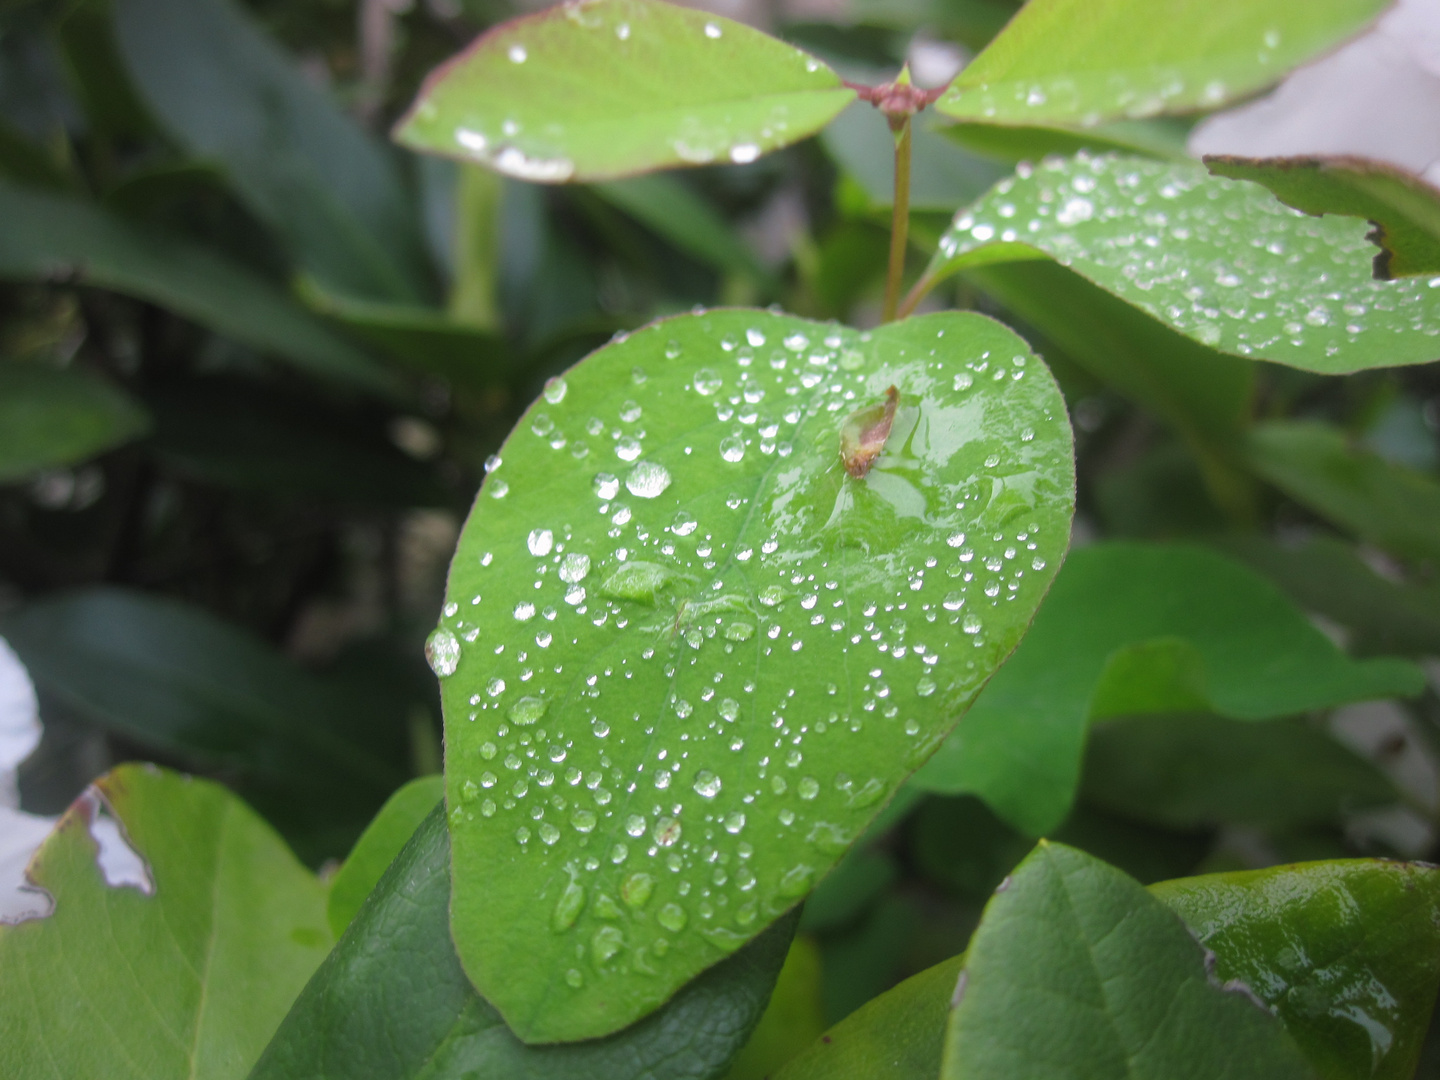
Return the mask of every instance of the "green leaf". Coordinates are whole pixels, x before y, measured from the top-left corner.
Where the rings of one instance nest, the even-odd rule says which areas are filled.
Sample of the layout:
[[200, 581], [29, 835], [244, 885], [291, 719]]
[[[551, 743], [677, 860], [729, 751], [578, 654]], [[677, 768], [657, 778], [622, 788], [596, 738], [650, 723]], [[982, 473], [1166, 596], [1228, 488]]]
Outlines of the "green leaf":
[[1347, 40], [1383, 11], [1389, 0], [1282, 0], [1260, 4], [1249, 0], [1169, 0], [1161, 18], [1149, 0], [1031, 0], [987, 47], [963, 69], [936, 104], [938, 111], [961, 120], [1004, 125], [1091, 125], [1107, 120], [1214, 108], [1249, 95], [1279, 80], [1291, 69]]
[[600, 183], [594, 189], [602, 198], [634, 217], [678, 248], [722, 272], [734, 274], [764, 283], [770, 276], [757, 262], [754, 254], [714, 207], [676, 177], [651, 175]]
[[[68, 811], [31, 861], [29, 878], [55, 901], [50, 915], [0, 929], [0, 964], [9, 991], [0, 996], [0, 1072], [13, 1080], [103, 1076], [117, 1080], [241, 1080], [332, 943], [324, 916], [324, 889], [255, 813], [220, 786], [146, 766], [122, 766], [96, 782]], [[116, 862], [126, 866], [125, 884], [110, 885], [97, 862], [97, 839]]]
[[1261, 537], [1227, 540], [1225, 549], [1275, 582], [1303, 608], [1325, 616], [1352, 633], [1351, 648], [1357, 655], [1403, 654], [1411, 656], [1440, 655], [1440, 582], [1398, 584], [1379, 575], [1363, 561], [1352, 546], [1334, 538], [1316, 536], [1297, 546], [1283, 546]]
[[605, 180], [661, 168], [726, 161], [743, 163], [815, 133], [856, 97], [830, 68], [808, 55], [741, 23], [655, 0], [573, 0], [537, 14], [500, 24], [433, 76], [396, 132], [396, 139], [410, 148], [476, 161], [520, 179], [542, 182]]
[[1246, 992], [1227, 988], [1207, 971], [1206, 955], [1179, 917], [1127, 875], [1073, 848], [1042, 841], [990, 902], [969, 947], [965, 969], [956, 986], [940, 1075], [942, 1079], [1005, 1077], [1014, 1080], [1083, 1076], [1090, 1080], [1183, 1080], [1224, 1076], [1236, 1080], [1300, 1079], [1314, 1076], [1282, 1025]]
[[815, 1043], [779, 1071], [774, 1080], [874, 1080], [880, 1076], [890, 1080], [934, 1080], [939, 1072], [949, 1000], [966, 960], [963, 954], [939, 963], [871, 1000], [827, 1032], [823, 1040]]
[[793, 940], [769, 1001], [759, 1023], [725, 1075], [725, 1080], [767, 1080], [779, 1069], [822, 1035], [825, 1027], [821, 996], [822, 971], [820, 950], [811, 938], [800, 936]]
[[1428, 362], [1440, 355], [1440, 295], [1423, 280], [1374, 281], [1368, 268], [1373, 251], [1361, 222], [1340, 218], [1312, 218], [1286, 207], [1257, 185], [1211, 177], [1202, 168], [1136, 158], [1083, 156], [1022, 170], [959, 215], [925, 275], [930, 285], [957, 271], [990, 263], [1049, 257], [1177, 331], [1215, 350], [1329, 374]]
[[[1004, 169], [957, 146], [923, 122], [912, 123], [912, 149], [910, 207], [915, 211], [938, 210], [948, 212], [979, 196], [1005, 174]], [[821, 140], [832, 159], [860, 184], [873, 207], [889, 210], [894, 194], [894, 138], [882, 114], [866, 102], [851, 103], [821, 135]]]
[[1278, 827], [1338, 822], [1344, 812], [1399, 803], [1400, 793], [1380, 769], [1305, 720], [1281, 720], [1259, 724], [1205, 715], [1183, 714], [1170, 716], [1135, 716], [1100, 724], [1090, 733], [1080, 791], [1087, 802], [1132, 818], [1179, 829], [1228, 824]]
[[1407, 1080], [1414, 1075], [1440, 979], [1440, 872], [1424, 864], [1344, 859], [1184, 879], [1153, 885], [1151, 892], [1185, 920], [1201, 943], [1215, 954], [1214, 977], [1223, 983], [1239, 980], [1275, 1012], [1323, 1080], [1369, 1077], [1375, 1080]]
[[121, 52], [136, 87], [162, 126], [195, 157], [220, 162], [246, 207], [278, 233], [300, 268], [339, 292], [398, 302], [424, 302], [433, 290], [432, 275], [413, 208], [394, 159], [258, 29], [232, 0], [114, 0], [115, 26]]
[[1254, 364], [1220, 353], [1176, 332], [1073, 273], [1049, 262], [1031, 260], [978, 267], [966, 273], [966, 277], [1057, 346], [1089, 373], [1171, 425], [1179, 432], [1201, 463], [1204, 476], [1218, 499], [1233, 508], [1243, 506], [1247, 495], [1236, 459], [1250, 417], [1255, 385]]
[[1390, 462], [1351, 443], [1343, 431], [1323, 423], [1304, 421], [1274, 421], [1255, 426], [1248, 443], [1248, 458], [1255, 471], [1287, 495], [1345, 529], [1400, 556], [1440, 565], [1440, 483], [1427, 474]]
[[340, 938], [388, 868], [423, 821], [444, 797], [443, 776], [433, 775], [412, 780], [392, 794], [369, 825], [330, 882], [327, 910], [328, 922], [336, 938]]
[[942, 128], [941, 133], [971, 152], [1014, 165], [1022, 161], [1038, 161], [1050, 155], [1072, 156], [1083, 151], [1093, 153], [1115, 152], [1175, 161], [1191, 161], [1186, 149], [1186, 142], [1192, 123], [1186, 120], [1124, 120], [1087, 128], [1067, 128], [1040, 126], [1008, 127], [982, 123], [961, 123]]
[[1208, 155], [1204, 161], [1212, 174], [1262, 184], [1285, 204], [1313, 215], [1334, 214], [1364, 218], [1376, 226], [1368, 237], [1382, 249], [1374, 257], [1374, 277], [1384, 280], [1413, 275], [1440, 273], [1440, 191], [1417, 176], [1383, 162], [1351, 157], [1291, 157], [1256, 159]]
[[344, 1077], [348, 1080], [410, 1080], [461, 1075], [472, 1080], [594, 1080], [599, 1077], [681, 1076], [705, 1080], [721, 1075], [760, 1018], [787, 953], [794, 920], [777, 925], [746, 948], [683, 988], [665, 1008], [611, 1038], [571, 1045], [528, 1046], [508, 1031], [496, 1010], [474, 990], [461, 967], [449, 933], [449, 844], [443, 815], [438, 807], [420, 826], [285, 1019], [249, 1080], [298, 1080], [320, 1076]]
[[0, 181], [0, 217], [7, 225], [0, 233], [0, 278], [16, 281], [72, 282], [106, 288], [157, 304], [244, 344], [281, 356], [313, 375], [381, 392], [394, 392], [395, 380], [374, 361], [339, 338], [267, 281], [187, 240], [126, 221], [82, 200], [20, 188]]
[[[1065, 549], [1072, 503], [1071, 436], [1054, 380], [1012, 332], [976, 314], [945, 312], [865, 333], [763, 312], [730, 310], [663, 320], [601, 350], [549, 386], [500, 451], [505, 463], [489, 474], [452, 562], [445, 616], [428, 649], [442, 680], [455, 863], [454, 936], [467, 972], [523, 1039], [549, 1041], [596, 1036], [633, 1022], [803, 897], [927, 755], [1022, 634]], [[900, 401], [885, 450], [863, 479], [846, 475], [839, 454], [847, 414], [882, 403], [893, 385]]]
[[301, 299], [315, 312], [417, 374], [442, 377], [457, 385], [487, 390], [507, 381], [514, 360], [503, 339], [493, 332], [476, 327], [436, 309], [360, 299], [328, 292], [316, 279], [303, 278], [296, 285]]
[[895, 860], [887, 853], [863, 846], [862, 842], [856, 844], [825, 877], [806, 901], [802, 915], [801, 930], [807, 933], [824, 933], [852, 923], [894, 883], [900, 873]]
[[0, 483], [14, 483], [47, 468], [76, 464], [142, 436], [150, 425], [146, 411], [126, 393], [109, 382], [77, 369], [58, 369], [33, 363], [0, 362]]
[[257, 806], [286, 830], [308, 860], [343, 851], [388, 794], [404, 780], [403, 727], [378, 738], [365, 734], [368, 707], [361, 697], [306, 673], [264, 643], [198, 609], [166, 599], [114, 589], [96, 589], [53, 596], [7, 615], [0, 628], [39, 686], [85, 718], [148, 747], [235, 775]]
[[1109, 543], [1073, 552], [1022, 646], [987, 687], [955, 732], [911, 783], [945, 793], [973, 792], [1023, 832], [1044, 836], [1065, 817], [1078, 783], [1085, 733], [1092, 719], [1138, 712], [1190, 712], [1200, 708], [1231, 719], [1251, 721], [1285, 716], [1344, 703], [1419, 692], [1423, 679], [1414, 665], [1396, 660], [1352, 661], [1344, 655], [1267, 581], [1217, 553], [1194, 547]]

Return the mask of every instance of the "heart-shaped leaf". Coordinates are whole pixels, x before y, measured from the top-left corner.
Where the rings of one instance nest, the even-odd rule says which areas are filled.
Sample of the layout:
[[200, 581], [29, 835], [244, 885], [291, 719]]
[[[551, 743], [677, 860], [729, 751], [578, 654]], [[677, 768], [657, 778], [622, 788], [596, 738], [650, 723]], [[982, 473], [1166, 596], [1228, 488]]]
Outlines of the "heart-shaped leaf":
[[1092, 125], [1102, 121], [1212, 108], [1251, 94], [1278, 79], [1295, 66], [1340, 44], [1383, 11], [1390, 0], [1169, 0], [1160, 16], [1151, 0], [1030, 0], [1009, 24], [957, 77], [937, 104], [939, 111], [960, 119], [993, 124], [1045, 124]]
[[1093, 719], [1136, 714], [1207, 711], [1243, 721], [1276, 718], [1352, 701], [1419, 692], [1424, 679], [1415, 665], [1392, 659], [1353, 661], [1344, 655], [1266, 580], [1221, 555], [1196, 547], [1112, 543], [1086, 548], [1073, 554], [1027, 639], [913, 783], [932, 791], [977, 793], [1010, 822], [1029, 835], [1045, 835], [1065, 818], [1078, 782], [1086, 730]]
[[926, 275], [929, 284], [970, 266], [1048, 256], [1185, 335], [1218, 350], [1328, 374], [1428, 362], [1440, 355], [1440, 292], [1423, 279], [1376, 282], [1371, 273], [1372, 249], [1364, 222], [1338, 217], [1314, 218], [1285, 206], [1258, 185], [1212, 177], [1202, 167], [1115, 156], [1092, 158], [1084, 155], [1023, 169], [956, 217]]
[[1309, 1080], [1314, 1075], [1278, 1020], [1247, 992], [1222, 985], [1207, 969], [1205, 953], [1178, 916], [1126, 874], [1074, 848], [1043, 841], [991, 898], [967, 953], [966, 966], [955, 990], [940, 1075], [943, 1080], [1001, 1077], [1023, 1080], [1073, 1076], [1096, 1080], [1199, 1080], [1222, 1076], [1236, 1080]]
[[818, 60], [750, 27], [701, 11], [652, 0], [568, 0], [545, 11], [499, 25], [433, 76], [396, 132], [397, 140], [411, 148], [476, 161], [521, 179], [542, 182], [604, 180], [660, 168], [730, 161], [744, 163], [815, 133], [856, 97], [832, 70]]
[[1413, 1077], [1440, 980], [1440, 871], [1427, 865], [1358, 859], [1310, 863], [1182, 879], [1153, 885], [1150, 891], [1181, 917], [1215, 957], [1214, 976], [1223, 983], [1240, 980], [1279, 1016], [1304, 1053], [1325, 1078], [1373, 1077], [1377, 1080], [1408, 1080]]
[[1383, 162], [1351, 157], [1301, 157], [1254, 159], [1224, 156], [1205, 157], [1205, 163], [1213, 174], [1262, 184], [1286, 204], [1310, 214], [1337, 214], [1368, 219], [1375, 227], [1369, 238], [1381, 247], [1374, 260], [1374, 277], [1384, 280], [1411, 275], [1440, 273], [1440, 191], [1419, 177]]
[[449, 933], [450, 849], [443, 813], [438, 805], [405, 845], [339, 943], [305, 987], [252, 1072], [250, 1080], [311, 1080], [323, 1076], [354, 1080], [428, 1080], [457, 1077], [467, 1080], [590, 1080], [613, 1077], [670, 1077], [705, 1080], [721, 1076], [762, 1017], [793, 936], [795, 919], [786, 919], [685, 987], [662, 1010], [610, 1038], [568, 1045], [528, 1046], [507, 1029], [492, 1005], [476, 993], [459, 964]]
[[125, 1080], [241, 1080], [332, 943], [324, 913], [324, 888], [252, 810], [219, 785], [144, 766], [122, 766], [96, 782], [68, 811], [30, 862], [30, 880], [54, 901], [50, 915], [0, 929], [0, 965], [7, 989], [0, 997], [0, 1073], [11, 1080], [102, 1076]]
[[[606, 347], [551, 384], [505, 445], [479, 496], [451, 567], [444, 618], [428, 644], [432, 665], [443, 677], [448, 795], [454, 852], [453, 934], [467, 973], [523, 1039], [551, 1042], [606, 1034], [642, 1016], [802, 898], [937, 743], [1023, 633], [1066, 548], [1074, 477], [1065, 407], [1048, 372], [1011, 331], [974, 313], [935, 314], [865, 333], [764, 312], [732, 310], [663, 320]], [[898, 399], [881, 452], [864, 476], [850, 476], [840, 455], [845, 431], [882, 427], [892, 386]]]

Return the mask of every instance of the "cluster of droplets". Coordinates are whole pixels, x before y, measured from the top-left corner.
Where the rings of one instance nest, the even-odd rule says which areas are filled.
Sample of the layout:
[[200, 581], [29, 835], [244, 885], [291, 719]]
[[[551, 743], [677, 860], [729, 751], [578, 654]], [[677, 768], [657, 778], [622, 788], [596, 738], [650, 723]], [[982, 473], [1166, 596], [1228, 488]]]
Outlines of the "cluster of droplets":
[[[480, 158], [500, 172], [533, 182], [563, 182], [575, 176], [576, 164], [563, 150], [569, 135], [565, 122], [551, 118], [534, 124], [532, 131], [519, 115], [506, 115], [483, 121], [475, 119], [471, 119], [453, 130], [454, 145], [463, 153]], [[698, 103], [690, 112], [678, 107], [673, 132], [665, 138], [677, 159], [694, 165], [726, 161], [739, 164], [755, 162], [765, 150], [790, 141], [791, 114], [789, 106], [778, 93], [774, 102], [752, 106], [764, 112], [738, 121]], [[594, 41], [623, 64], [635, 64], [646, 44], [646, 27], [633, 21], [635, 14], [622, 5], [609, 5], [589, 0], [573, 0], [560, 6], [565, 19], [595, 34]], [[525, 39], [528, 28], [520, 27], [495, 40], [490, 46], [503, 69], [495, 78], [512, 82], [519, 71], [536, 62]], [[815, 78], [817, 89], [837, 85], [833, 73], [816, 59], [790, 49], [794, 62]], [[693, 30], [704, 43], [724, 40], [727, 28], [715, 19], [702, 19]], [[431, 124], [441, 122], [441, 110], [430, 95], [418, 106], [417, 119]], [[694, 16], [680, 16], [690, 25]]]
[[[868, 335], [780, 319], [681, 344], [661, 325], [628, 338], [636, 357], [626, 397], [605, 406], [553, 379], [517, 433], [538, 476], [574, 475], [587, 487], [594, 518], [540, 516], [504, 550], [469, 553], [479, 590], [450, 600], [428, 650], [436, 673], [449, 678], [473, 654], [477, 672], [458, 733], [450, 716], [452, 753], [477, 754], [451, 803], [452, 821], [504, 837], [521, 853], [552, 852], [565, 866], [568, 885], [546, 896], [554, 932], [574, 936], [577, 962], [566, 979], [574, 987], [607, 970], [646, 971], [685, 935], [731, 949], [805, 893], [892, 788], [893, 777], [870, 771], [879, 744], [912, 768], [932, 750], [951, 716], [1012, 643], [1002, 607], [1040, 589], [1065, 538], [1057, 527], [1042, 552], [1041, 522], [1007, 512], [990, 527], [986, 513], [1036, 487], [1032, 427], [1009, 446], [965, 427], [1024, 389], [1035, 369], [1026, 353], [977, 350], [960, 359], [940, 331], [927, 349], [899, 355], [907, 395], [907, 450], [878, 463], [865, 487], [909, 514], [914, 497], [926, 505], [916, 543], [867, 552], [828, 541], [826, 515], [855, 515], [854, 533], [867, 531], [853, 500], [860, 482], [840, 480], [836, 435], [846, 415], [878, 398]], [[687, 491], [665, 463], [699, 457], [720, 467], [718, 492]], [[962, 446], [975, 445], [974, 471], [956, 481], [941, 476]], [[514, 498], [498, 457], [487, 464], [489, 497]], [[792, 659], [834, 669], [834, 683], [795, 677]], [[713, 412], [713, 424], [687, 422], [678, 436], [664, 421], [671, 411], [693, 418], [695, 408]], [[755, 853], [760, 848], [795, 853], [787, 866], [759, 868]], [[791, 509], [823, 488], [829, 501], [820, 516]], [[798, 455], [821, 432], [831, 454]]]
[[[1053, 74], [1041, 79], [970, 84], [952, 93], [967, 113], [993, 119], [998, 117], [1031, 116], [1036, 123], [1043, 116], [1079, 117], [1083, 126], [1093, 126], [1120, 113], [1129, 118], [1138, 119], [1187, 108], [1218, 106], [1237, 92], [1220, 79], [1196, 77], [1180, 65], [1147, 65], [1142, 81], [1136, 82], [1124, 71], [1111, 71], [1101, 78]], [[1284, 38], [1278, 28], [1259, 29], [1253, 42], [1255, 61], [1262, 71], [1270, 69], [1272, 79], [1285, 69], [1285, 63], [1279, 51]], [[1263, 77], [1255, 81], [1262, 84], [1270, 79]], [[1238, 90], [1252, 89], [1248, 84]]]
[[1212, 177], [1201, 167], [1083, 154], [1073, 159], [1053, 159], [1002, 182], [977, 204], [959, 214], [939, 246], [944, 259], [957, 261], [976, 249], [994, 243], [1021, 243], [1035, 247], [1201, 343], [1227, 351], [1326, 369], [1344, 364], [1343, 352], [1364, 339], [1396, 361], [1430, 359], [1440, 327], [1440, 278], [1377, 282], [1370, 271], [1375, 248], [1366, 241], [1364, 224], [1355, 219], [1312, 217], [1285, 207], [1260, 186]]

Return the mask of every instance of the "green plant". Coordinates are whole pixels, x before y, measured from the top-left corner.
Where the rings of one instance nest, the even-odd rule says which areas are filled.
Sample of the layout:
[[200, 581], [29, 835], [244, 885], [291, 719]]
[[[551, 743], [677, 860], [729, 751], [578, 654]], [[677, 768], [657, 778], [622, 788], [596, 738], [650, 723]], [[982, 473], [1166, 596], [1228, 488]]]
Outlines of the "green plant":
[[[1359, 32], [1385, 5], [1377, 0], [966, 2], [923, 19], [978, 51], [945, 87], [863, 78], [861, 57], [897, 59], [884, 11], [849, 32], [791, 24], [791, 44], [731, 20], [654, 0], [576, 0], [513, 20], [478, 3], [411, 11], [366, 3], [359, 75], [341, 87], [359, 115], [389, 118], [460, 33], [490, 28], [422, 85], [384, 147], [228, 0], [29, 0], [0, 12], [0, 275], [7, 318], [0, 365], [2, 568], [23, 600], [0, 609], [0, 630], [39, 687], [50, 731], [168, 767], [118, 766], [84, 789], [31, 860], [23, 918], [0, 928], [0, 1061], [7, 1076], [494, 1077], [1411, 1077], [1440, 1057], [1427, 1040], [1440, 976], [1440, 871], [1412, 857], [1434, 848], [1434, 801], [1386, 757], [1340, 738], [1339, 708], [1390, 699], [1413, 764], [1440, 753], [1440, 699], [1419, 660], [1440, 655], [1435, 256], [1440, 194], [1409, 174], [1357, 160], [1186, 160], [1173, 119], [1242, 99]], [[818, 225], [765, 259], [735, 229], [766, 187], [806, 201]], [[51, 739], [20, 782], [27, 810], [57, 810], [96, 771]], [[274, 31], [347, 71], [329, 4], [253, 5]], [[358, 632], [315, 631], [342, 596]], [[444, 524], [479, 489], [458, 540]]]

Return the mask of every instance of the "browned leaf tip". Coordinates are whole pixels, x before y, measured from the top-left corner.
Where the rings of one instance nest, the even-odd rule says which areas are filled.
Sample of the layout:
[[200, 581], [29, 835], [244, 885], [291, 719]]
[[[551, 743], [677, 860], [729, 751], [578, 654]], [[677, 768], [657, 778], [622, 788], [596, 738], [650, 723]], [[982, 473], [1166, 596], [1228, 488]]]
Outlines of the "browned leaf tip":
[[846, 471], [850, 476], [858, 479], [866, 476], [875, 460], [881, 453], [892, 429], [899, 398], [898, 388], [892, 384], [886, 392], [886, 401], [882, 404], [869, 406], [854, 413], [845, 421], [841, 431], [841, 457]]

